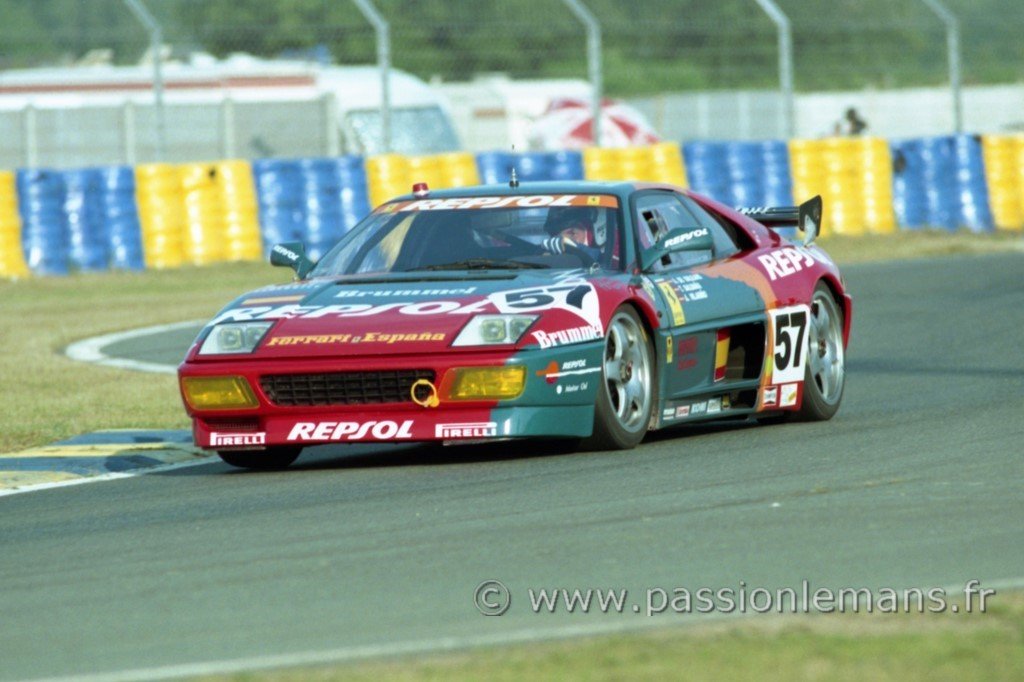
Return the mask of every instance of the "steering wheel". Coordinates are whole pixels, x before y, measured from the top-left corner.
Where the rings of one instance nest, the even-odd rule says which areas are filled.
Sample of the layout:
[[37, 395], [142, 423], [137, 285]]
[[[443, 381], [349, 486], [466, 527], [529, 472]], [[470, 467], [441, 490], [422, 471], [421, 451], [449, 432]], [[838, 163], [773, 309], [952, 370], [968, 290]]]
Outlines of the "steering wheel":
[[530, 252], [526, 255], [539, 255], [549, 253], [542, 246], [500, 230], [495, 230], [495, 234], [505, 240], [508, 244], [525, 248]]
[[[551, 252], [544, 248], [544, 247], [503, 231], [495, 231], [495, 233], [511, 245], [519, 246], [528, 249], [530, 255], [551, 255]], [[574, 256], [580, 260], [585, 268], [589, 268], [595, 265], [597, 261], [594, 257], [571, 241], [563, 242], [563, 253]]]
[[597, 260], [586, 251], [573, 242], [563, 242], [564, 253], [570, 255], [575, 256], [583, 262], [583, 266], [588, 269], [597, 264]]

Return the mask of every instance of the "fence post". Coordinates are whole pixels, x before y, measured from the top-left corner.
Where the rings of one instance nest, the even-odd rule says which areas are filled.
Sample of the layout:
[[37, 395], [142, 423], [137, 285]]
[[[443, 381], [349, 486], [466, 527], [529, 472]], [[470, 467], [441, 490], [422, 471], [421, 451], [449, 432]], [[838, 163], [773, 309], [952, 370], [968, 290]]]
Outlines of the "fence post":
[[603, 84], [603, 75], [601, 61], [601, 27], [595, 16], [586, 8], [580, 0], [562, 0], [568, 7], [585, 26], [587, 33], [587, 53], [589, 78], [593, 89], [592, 98], [592, 130], [595, 146], [600, 147], [601, 143]]
[[162, 73], [162, 28], [140, 0], [123, 0], [128, 7], [150, 34], [150, 50], [153, 61], [153, 85], [156, 127], [156, 151], [157, 161], [163, 161], [166, 153], [166, 126], [164, 106], [164, 87]]
[[957, 135], [963, 131], [961, 69], [959, 23], [955, 15], [939, 0], [922, 0], [940, 19], [945, 25], [946, 29], [948, 69], [953, 108], [954, 128]]
[[377, 10], [371, 0], [353, 0], [357, 7], [368, 21], [375, 29], [377, 45], [377, 59], [380, 72], [382, 92], [381, 103], [381, 122], [383, 153], [390, 153], [392, 140], [391, 131], [390, 78], [390, 37], [389, 24]]
[[773, 0], [754, 0], [776, 25], [778, 32], [778, 50], [780, 91], [783, 99], [782, 115], [783, 121], [783, 129], [787, 138], [792, 139], [795, 135], [794, 78], [793, 46], [791, 25], [788, 18]]

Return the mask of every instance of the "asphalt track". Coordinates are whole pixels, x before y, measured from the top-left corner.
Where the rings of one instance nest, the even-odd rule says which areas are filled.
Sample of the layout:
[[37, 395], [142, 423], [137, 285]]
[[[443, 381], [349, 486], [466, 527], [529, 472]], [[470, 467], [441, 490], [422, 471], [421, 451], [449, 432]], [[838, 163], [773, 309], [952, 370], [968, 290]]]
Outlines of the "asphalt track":
[[[740, 587], [780, 587], [809, 580], [813, 587], [935, 587], [980, 579], [987, 584], [1021, 584], [1024, 573], [1024, 350], [1024, 255], [1007, 255], [848, 267], [846, 276], [857, 305], [844, 406], [831, 423], [700, 428], [657, 434], [633, 452], [545, 454], [529, 444], [458, 448], [339, 446], [308, 451], [294, 469], [280, 473], [240, 473], [220, 464], [0, 498], [0, 679], [130, 671], [126, 678], [353, 657], [654, 624], [690, 622], [699, 617], [532, 614], [525, 591], [529, 587]], [[483, 617], [471, 602], [476, 584], [491, 578], [504, 581], [513, 593], [511, 608], [503, 617]]]

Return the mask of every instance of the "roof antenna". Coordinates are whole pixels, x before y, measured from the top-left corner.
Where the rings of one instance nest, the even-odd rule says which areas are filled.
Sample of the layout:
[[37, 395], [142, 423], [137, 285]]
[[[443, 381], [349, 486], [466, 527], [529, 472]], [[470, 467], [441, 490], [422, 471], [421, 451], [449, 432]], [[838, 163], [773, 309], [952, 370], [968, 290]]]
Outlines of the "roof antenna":
[[[510, 177], [509, 186], [514, 189], [519, 187], [519, 181], [517, 177], [514, 163], [510, 167]], [[512, 144], [511, 147], [512, 154], [515, 154], [515, 144]]]

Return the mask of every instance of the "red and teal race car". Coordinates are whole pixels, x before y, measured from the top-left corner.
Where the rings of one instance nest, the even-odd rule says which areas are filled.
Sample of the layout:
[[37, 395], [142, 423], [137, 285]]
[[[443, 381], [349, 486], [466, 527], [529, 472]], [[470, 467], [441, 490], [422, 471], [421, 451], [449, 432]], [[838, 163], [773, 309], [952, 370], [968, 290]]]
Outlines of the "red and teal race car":
[[[747, 418], [825, 420], [836, 414], [844, 391], [844, 352], [849, 334], [852, 305], [836, 265], [813, 241], [821, 219], [820, 197], [795, 208], [733, 209], [676, 187], [656, 184], [579, 182], [520, 184], [429, 192], [425, 187], [380, 206], [314, 265], [298, 243], [276, 246], [270, 260], [296, 270], [294, 283], [265, 287], [237, 298], [203, 329], [179, 368], [180, 388], [198, 446], [216, 451], [231, 465], [254, 468], [287, 467], [307, 445], [361, 442], [472, 441], [538, 437], [576, 439], [587, 449], [633, 448], [649, 430], [704, 420]], [[794, 225], [806, 232], [802, 245], [788, 242], [767, 226]]]

